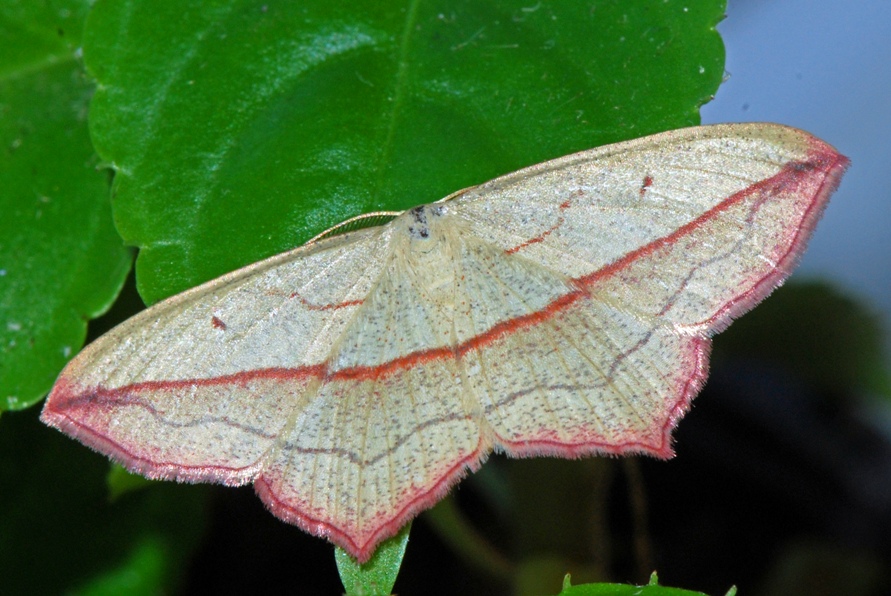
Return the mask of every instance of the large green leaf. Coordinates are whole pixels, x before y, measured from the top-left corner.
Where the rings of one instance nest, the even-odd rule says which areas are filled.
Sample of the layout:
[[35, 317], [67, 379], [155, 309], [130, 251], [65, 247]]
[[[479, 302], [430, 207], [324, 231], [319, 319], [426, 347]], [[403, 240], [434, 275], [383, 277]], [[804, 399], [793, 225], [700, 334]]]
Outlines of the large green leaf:
[[200, 4], [169, 0], [99, 0], [92, 11], [85, 34], [85, 62], [100, 84], [90, 110], [91, 132], [100, 155], [116, 167], [114, 218], [127, 242], [141, 247], [136, 273], [141, 294], [149, 303], [245, 264], [292, 247], [346, 217], [371, 210], [404, 209], [529, 164], [609, 142], [698, 123], [698, 106], [713, 95], [723, 75], [723, 46], [714, 26], [723, 14], [723, 0], [625, 2], [621, 0], [583, 2], [429, 1], [386, 0], [273, 2], [266, 0], [212, 0]]
[[89, 2], [70, 0], [51, 4], [32, 2], [3, 2], [0, 6], [0, 138], [0, 411], [25, 408], [44, 396], [66, 361], [80, 349], [86, 334], [86, 320], [104, 311], [117, 293], [129, 268], [130, 258], [112, 224], [107, 174], [97, 171], [98, 160], [91, 145], [86, 125], [87, 105], [93, 86], [74, 57]]

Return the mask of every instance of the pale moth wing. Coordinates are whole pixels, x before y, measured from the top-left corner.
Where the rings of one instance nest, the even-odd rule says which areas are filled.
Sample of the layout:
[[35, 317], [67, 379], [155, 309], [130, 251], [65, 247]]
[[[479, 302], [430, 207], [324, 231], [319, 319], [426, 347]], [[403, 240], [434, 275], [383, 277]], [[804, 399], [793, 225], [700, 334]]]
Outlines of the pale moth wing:
[[450, 487], [495, 450], [515, 456], [647, 453], [663, 458], [672, 455], [670, 433], [705, 380], [711, 336], [765, 297], [790, 274], [848, 161], [831, 147], [805, 132], [769, 123], [688, 128], [586, 151], [527, 168], [402, 214], [388, 224], [324, 238], [224, 276], [146, 309], [89, 345], [63, 370], [44, 407], [41, 419], [145, 476], [238, 485], [251, 482], [274, 515], [337, 543], [361, 561], [412, 517], [444, 496]]

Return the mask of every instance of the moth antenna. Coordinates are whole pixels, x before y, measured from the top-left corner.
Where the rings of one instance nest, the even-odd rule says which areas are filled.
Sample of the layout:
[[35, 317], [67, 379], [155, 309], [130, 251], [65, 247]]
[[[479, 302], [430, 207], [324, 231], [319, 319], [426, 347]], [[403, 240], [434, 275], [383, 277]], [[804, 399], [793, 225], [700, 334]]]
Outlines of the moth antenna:
[[307, 241], [306, 246], [320, 240], [355, 231], [378, 226], [388, 223], [400, 215], [402, 211], [379, 211], [355, 216], [325, 230]]

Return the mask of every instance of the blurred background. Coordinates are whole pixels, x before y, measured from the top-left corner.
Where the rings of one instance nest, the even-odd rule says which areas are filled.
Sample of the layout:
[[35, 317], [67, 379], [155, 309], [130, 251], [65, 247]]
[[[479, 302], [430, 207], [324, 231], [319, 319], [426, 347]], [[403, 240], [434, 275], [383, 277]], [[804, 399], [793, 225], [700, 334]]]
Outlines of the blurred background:
[[800, 0], [728, 0], [727, 17], [718, 27], [725, 42], [727, 79], [713, 101], [701, 108], [703, 123], [746, 121], [773, 121], [806, 129], [831, 143], [853, 161], [850, 169], [828, 208], [794, 278], [824, 278], [866, 300], [881, 312], [886, 322], [891, 320], [891, 186], [884, 177], [891, 171], [891, 37], [891, 2], [884, 0], [857, 0], [841, 3]]

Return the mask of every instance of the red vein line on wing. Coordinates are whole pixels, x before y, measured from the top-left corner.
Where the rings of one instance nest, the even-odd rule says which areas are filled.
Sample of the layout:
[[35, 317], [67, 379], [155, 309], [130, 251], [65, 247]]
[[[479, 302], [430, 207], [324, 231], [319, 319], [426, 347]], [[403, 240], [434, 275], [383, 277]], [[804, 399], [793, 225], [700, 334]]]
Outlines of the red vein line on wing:
[[[231, 384], [245, 384], [254, 379], [292, 380], [315, 377], [328, 381], [339, 380], [365, 380], [382, 378], [401, 370], [439, 359], [460, 357], [469, 352], [485, 346], [507, 335], [547, 320], [589, 295], [588, 288], [622, 271], [636, 261], [649, 255], [691, 233], [719, 214], [756, 193], [780, 190], [799, 184], [815, 170], [821, 170], [825, 175], [824, 186], [836, 184], [837, 180], [832, 174], [847, 163], [824, 150], [815, 152], [808, 161], [786, 163], [778, 173], [737, 192], [690, 222], [667, 235], [628, 253], [620, 259], [574, 281], [576, 289], [556, 299], [541, 310], [498, 323], [488, 330], [455, 347], [443, 347], [417, 351], [374, 366], [359, 366], [331, 371], [327, 363], [289, 368], [274, 368], [250, 370], [217, 377], [180, 380], [148, 381], [112, 389], [97, 388], [88, 392], [108, 395], [122, 392], [164, 390]], [[802, 234], [807, 235], [810, 231], [805, 225], [795, 232], [787, 251], [779, 261], [779, 267], [754, 283], [750, 288], [724, 306], [704, 323], [709, 324], [718, 321], [738, 304], [745, 304], [784, 273], [783, 265], [797, 256]], [[801, 221], [810, 222], [810, 211], [819, 210], [820, 199], [828, 195], [832, 188], [821, 188], [813, 197], [809, 212]], [[333, 309], [342, 305], [330, 305]]]
[[[525, 248], [534, 244], [543, 242], [546, 238], [559, 228], [565, 223], [564, 217], [560, 216], [555, 224], [537, 236], [523, 242], [511, 248], [506, 250], [506, 254], [514, 254]], [[558, 206], [561, 212], [567, 209], [571, 206], [572, 199], [584, 195], [584, 191], [576, 191], [573, 195]]]
[[564, 224], [564, 218], [561, 216], [555, 224], [541, 234], [505, 251], [508, 254], [513, 254], [531, 245], [542, 242], [551, 234]]
[[353, 306], [360, 306], [364, 301], [360, 299], [346, 301], [339, 303], [315, 304], [308, 301], [296, 291], [290, 294], [290, 298], [296, 298], [309, 310], [319, 311], [336, 310]]

